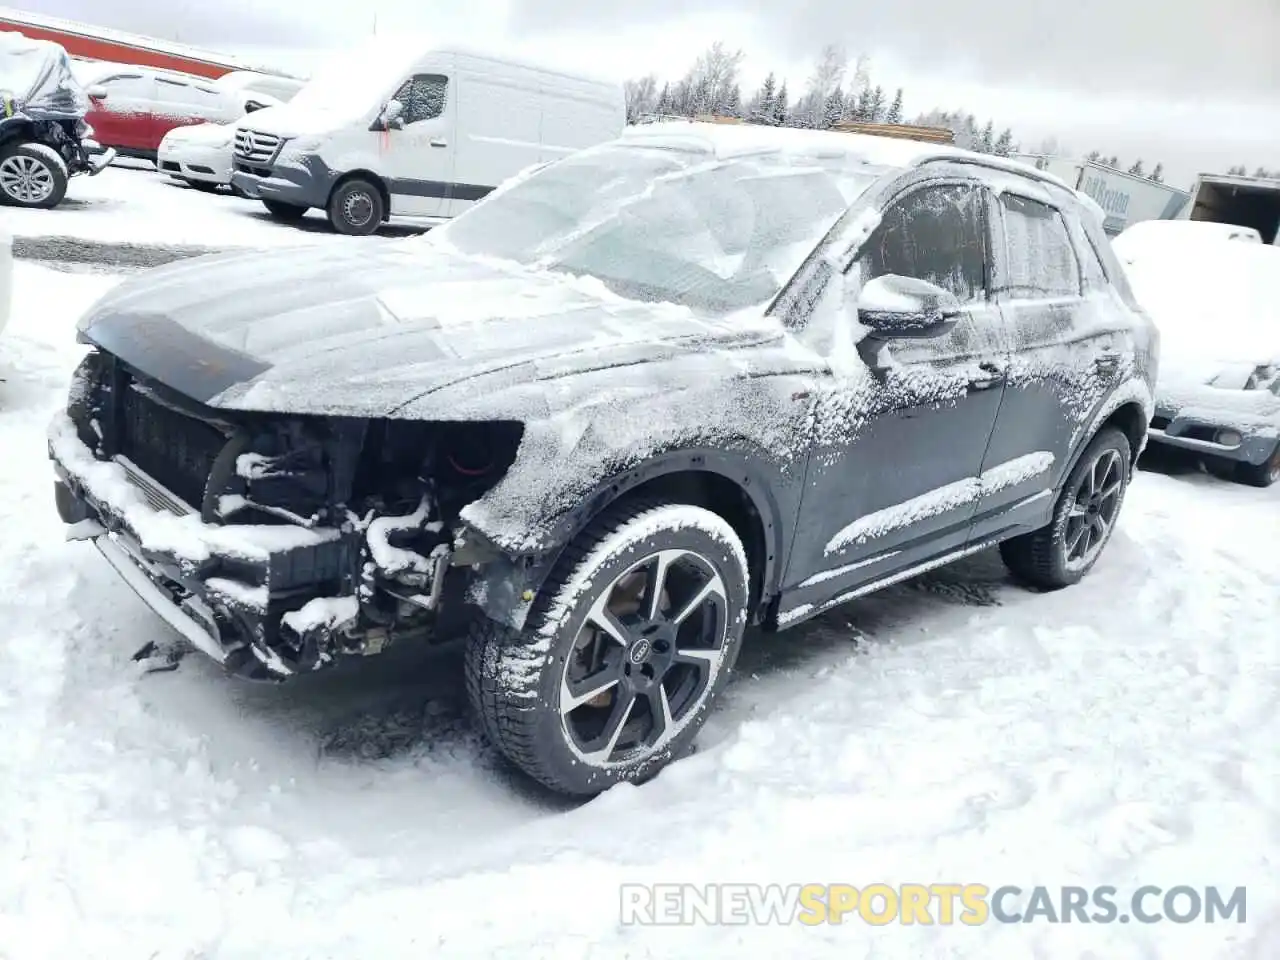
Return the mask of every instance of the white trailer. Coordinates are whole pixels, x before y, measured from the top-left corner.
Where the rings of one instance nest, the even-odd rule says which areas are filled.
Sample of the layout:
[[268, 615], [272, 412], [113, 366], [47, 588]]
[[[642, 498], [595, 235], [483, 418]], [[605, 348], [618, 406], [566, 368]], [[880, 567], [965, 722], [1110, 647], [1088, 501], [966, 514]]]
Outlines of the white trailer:
[[1015, 159], [1055, 175], [1097, 202], [1104, 212], [1104, 229], [1110, 235], [1115, 236], [1133, 223], [1148, 220], [1178, 218], [1189, 205], [1191, 194], [1164, 183], [1160, 183], [1088, 160], [1076, 160], [1017, 153]]

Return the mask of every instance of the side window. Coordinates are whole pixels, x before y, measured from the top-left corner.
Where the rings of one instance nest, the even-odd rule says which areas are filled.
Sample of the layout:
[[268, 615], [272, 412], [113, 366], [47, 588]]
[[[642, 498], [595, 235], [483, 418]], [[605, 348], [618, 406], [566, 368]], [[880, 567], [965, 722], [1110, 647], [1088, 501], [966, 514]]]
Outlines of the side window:
[[140, 75], [117, 75], [100, 83], [108, 93], [108, 103], [111, 98], [146, 98], [151, 96], [153, 92], [152, 82]]
[[161, 102], [181, 107], [216, 109], [220, 104], [220, 98], [216, 92], [212, 90], [162, 78], [157, 78], [157, 96]]
[[1097, 250], [1092, 241], [1081, 227], [1076, 227], [1076, 235], [1080, 238], [1076, 245], [1081, 254], [1081, 269], [1083, 284], [1085, 292], [1091, 292], [1105, 290], [1111, 285]]
[[441, 75], [422, 74], [414, 76], [405, 82], [393, 98], [399, 100], [404, 106], [403, 121], [406, 125], [438, 117], [443, 113], [447, 95], [448, 79]]
[[955, 294], [962, 303], [973, 303], [987, 298], [986, 272], [987, 250], [983, 192], [979, 187], [966, 185], [940, 185], [919, 189], [896, 201], [887, 209], [865, 245], [860, 258], [863, 282], [882, 275], [892, 274], [926, 280]]
[[1042, 298], [1077, 296], [1081, 293], [1081, 272], [1066, 224], [1059, 210], [1046, 204], [1024, 197], [1005, 193], [1000, 197], [1006, 236], [1006, 278], [1001, 290], [1017, 297]]

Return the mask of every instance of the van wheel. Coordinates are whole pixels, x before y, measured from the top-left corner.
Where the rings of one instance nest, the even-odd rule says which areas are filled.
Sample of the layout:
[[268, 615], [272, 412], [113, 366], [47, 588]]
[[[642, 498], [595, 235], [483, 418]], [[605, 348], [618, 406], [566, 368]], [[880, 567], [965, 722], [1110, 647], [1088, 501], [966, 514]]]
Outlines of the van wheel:
[[1088, 445], [1071, 471], [1055, 506], [1052, 521], [1042, 529], [1000, 543], [1001, 556], [1011, 573], [1031, 586], [1052, 590], [1072, 585], [1080, 581], [1094, 565], [1114, 532], [1131, 474], [1131, 446], [1125, 434], [1112, 426], [1100, 431]]
[[487, 739], [522, 771], [559, 793], [591, 797], [620, 782], [646, 780], [687, 751], [735, 666], [746, 622], [749, 576], [743, 544], [727, 521], [703, 508], [657, 501], [621, 505], [600, 516], [567, 548], [542, 589], [522, 632], [479, 619], [465, 649], [468, 697]]
[[304, 218], [308, 208], [284, 202], [271, 200], [262, 200], [263, 204], [273, 218], [287, 222], [299, 222]]
[[68, 172], [60, 156], [51, 148], [43, 144], [19, 143], [0, 149], [0, 200], [15, 206], [46, 209], [56, 207], [65, 196], [68, 184]]
[[341, 234], [360, 236], [372, 235], [379, 228], [385, 216], [385, 206], [381, 193], [375, 185], [364, 179], [352, 179], [342, 184], [333, 192], [328, 205], [328, 217], [333, 228]]

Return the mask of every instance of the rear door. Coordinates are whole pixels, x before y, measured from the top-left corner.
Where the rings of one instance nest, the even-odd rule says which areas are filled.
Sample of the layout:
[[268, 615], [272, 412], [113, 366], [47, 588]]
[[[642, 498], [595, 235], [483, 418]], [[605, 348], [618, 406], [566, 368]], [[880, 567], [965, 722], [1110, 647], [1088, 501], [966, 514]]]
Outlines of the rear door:
[[93, 106], [85, 119], [95, 131], [94, 139], [103, 145], [120, 149], [142, 151], [156, 148], [151, 143], [151, 127], [154, 121], [155, 91], [155, 77], [138, 72], [113, 74], [95, 82], [91, 86], [101, 87], [106, 96], [91, 99]]
[[226, 111], [223, 105], [223, 97], [212, 88], [173, 78], [158, 77], [156, 81], [156, 103], [152, 133], [154, 140], [152, 149], [157, 148], [164, 135], [176, 127], [211, 122], [222, 122]]
[[974, 526], [974, 540], [985, 539], [1015, 527], [1047, 522], [1057, 481], [1064, 475], [1091, 419], [1124, 373], [1125, 358], [1133, 356], [1127, 315], [1120, 311], [1097, 256], [1081, 226], [1073, 203], [1058, 204], [1032, 184], [1025, 195], [1006, 188], [994, 202], [994, 221], [998, 226], [993, 293], [1007, 331], [1009, 346], [1009, 380], [990, 447], [989, 460], [1020, 465], [1014, 481], [987, 493], [980, 503]]
[[421, 72], [409, 77], [392, 97], [403, 105], [402, 128], [368, 134], [379, 138], [378, 150], [391, 198], [391, 213], [395, 215], [436, 217], [446, 215], [449, 191], [454, 171], [454, 125], [457, 112], [454, 85], [450, 76], [443, 72]]

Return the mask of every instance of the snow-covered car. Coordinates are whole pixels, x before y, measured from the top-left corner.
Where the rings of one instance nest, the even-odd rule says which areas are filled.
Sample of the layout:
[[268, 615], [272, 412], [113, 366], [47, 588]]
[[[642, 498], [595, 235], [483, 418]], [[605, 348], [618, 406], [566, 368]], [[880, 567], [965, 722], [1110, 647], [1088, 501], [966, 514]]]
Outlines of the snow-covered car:
[[7, 325], [12, 308], [13, 292], [13, 271], [12, 236], [0, 225], [0, 334]]
[[1155, 414], [1149, 433], [1153, 441], [1201, 454], [1213, 471], [1252, 485], [1266, 487], [1280, 481], [1280, 248], [1230, 236], [1227, 225], [1189, 221], [1153, 221], [1134, 225], [1112, 241], [1138, 298], [1161, 330], [1163, 347]]
[[[165, 134], [159, 145], [157, 153], [157, 170], [200, 189], [213, 190], [221, 186], [231, 186], [234, 141], [237, 124], [209, 123], [177, 127]], [[278, 105], [279, 101], [257, 93], [256, 100], [248, 104], [250, 113], [257, 109]]]
[[92, 346], [49, 433], [58, 509], [72, 539], [90, 539], [144, 600], [192, 643], [239, 675], [280, 680], [354, 656], [466, 634], [466, 689], [483, 730], [518, 767], [557, 791], [585, 796], [653, 773], [687, 749], [732, 672], [747, 625], [788, 629], [843, 602], [996, 544], [1018, 578], [1048, 590], [1079, 582], [1109, 543], [1152, 410], [1157, 334], [1133, 300], [1097, 219], [1060, 180], [1011, 162], [941, 146], [838, 133], [684, 123], [639, 126], [620, 139], [530, 171], [428, 236], [344, 249], [235, 253], [161, 267], [116, 287], [83, 316], [78, 335]]

